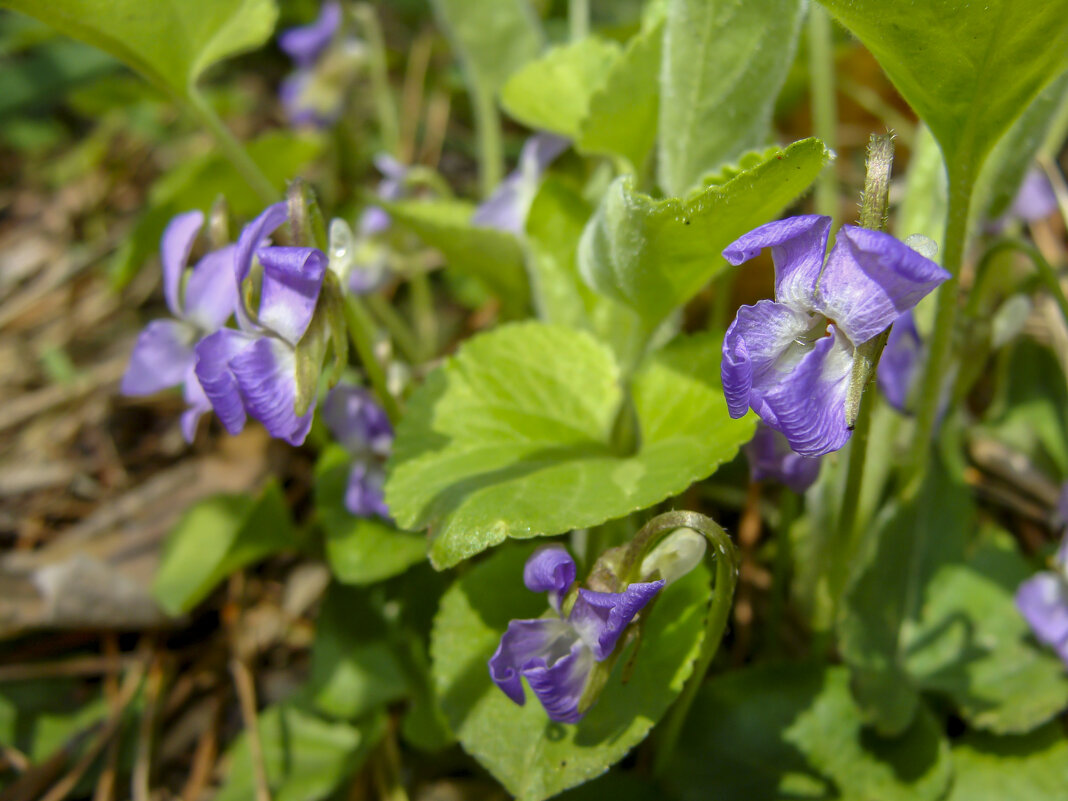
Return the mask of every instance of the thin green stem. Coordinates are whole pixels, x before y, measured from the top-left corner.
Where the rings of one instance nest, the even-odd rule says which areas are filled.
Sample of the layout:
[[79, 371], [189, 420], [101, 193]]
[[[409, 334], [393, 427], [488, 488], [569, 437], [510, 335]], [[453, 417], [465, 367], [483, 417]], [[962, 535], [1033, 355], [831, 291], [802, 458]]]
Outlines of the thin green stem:
[[438, 339], [438, 326], [432, 290], [428, 274], [421, 269], [414, 272], [409, 279], [414, 327], [420, 346], [420, 362], [430, 359], [437, 353]]
[[223, 152], [238, 172], [258, 195], [264, 203], [270, 204], [280, 200], [280, 193], [248, 154], [243, 146], [233, 135], [204, 97], [196, 89], [192, 89], [187, 96], [188, 105], [200, 121], [212, 132]]
[[[835, 62], [831, 22], [828, 14], [818, 3], [812, 3], [809, 8], [807, 28], [811, 101], [813, 131], [831, 150], [835, 150], [837, 121], [835, 78]], [[837, 223], [838, 217], [837, 181], [833, 162], [823, 169], [817, 179], [815, 191], [816, 213], [829, 216]]]
[[569, 31], [571, 41], [577, 41], [586, 37], [589, 32], [589, 0], [569, 0], [568, 9]]
[[[727, 624], [737, 580], [738, 562], [734, 545], [722, 528], [704, 516], [683, 512], [673, 512], [659, 517], [666, 518], [670, 515], [685, 515], [692, 519], [669, 526], [669, 531], [679, 527], [692, 528], [707, 537], [710, 545], [709, 550], [715, 565], [713, 596], [708, 609], [700, 652], [694, 664], [693, 671], [676, 701], [658, 731], [657, 748], [654, 760], [654, 774], [662, 775], [675, 751], [676, 745], [691, 706], [702, 684], [718, 648]], [[674, 522], [666, 519], [665, 524]]]
[[402, 415], [396, 400], [389, 391], [384, 369], [375, 356], [373, 347], [375, 332], [374, 322], [359, 298], [350, 294], [345, 297], [344, 309], [346, 322], [351, 340], [356, 349], [373, 390], [392, 423], [396, 424]]
[[366, 303], [370, 311], [385, 328], [403, 356], [413, 366], [421, 363], [423, 354], [418, 338], [401, 315], [388, 300], [378, 294], [373, 293], [365, 296]]
[[853, 563], [859, 544], [857, 528], [857, 516], [861, 495], [874, 400], [870, 393], [865, 393], [861, 400], [858, 416], [849, 446], [846, 480], [838, 522], [838, 541], [833, 551], [832, 571], [829, 579], [832, 602], [836, 608], [848, 579], [849, 568]]
[[1068, 300], [1062, 288], [1056, 271], [1037, 248], [1020, 240], [1004, 239], [996, 242], [985, 252], [976, 269], [975, 283], [965, 308], [965, 314], [971, 317], [977, 316], [980, 297], [980, 289], [989, 271], [989, 267], [993, 262], [994, 256], [1005, 251], [1013, 251], [1021, 253], [1029, 259], [1036, 270], [1040, 279], [1053, 298], [1067, 325], [1068, 323]]
[[400, 141], [398, 112], [389, 81], [387, 55], [384, 39], [378, 18], [373, 7], [367, 4], [361, 3], [354, 8], [353, 13], [359, 23], [370, 53], [370, 67], [372, 90], [374, 95], [380, 132], [384, 149], [391, 154], [399, 155]]
[[472, 93], [472, 97], [479, 152], [480, 178], [481, 197], [488, 197], [500, 182], [503, 172], [503, 145], [500, 118], [492, 92], [478, 86]]
[[951, 354], [953, 334], [957, 315], [959, 278], [965, 250], [973, 183], [969, 174], [956, 179], [951, 173], [949, 204], [947, 216], [943, 267], [952, 275], [938, 290], [935, 322], [919, 390], [914, 437], [902, 467], [903, 499], [914, 497], [922, 483], [926, 459], [938, 411], [942, 384]]

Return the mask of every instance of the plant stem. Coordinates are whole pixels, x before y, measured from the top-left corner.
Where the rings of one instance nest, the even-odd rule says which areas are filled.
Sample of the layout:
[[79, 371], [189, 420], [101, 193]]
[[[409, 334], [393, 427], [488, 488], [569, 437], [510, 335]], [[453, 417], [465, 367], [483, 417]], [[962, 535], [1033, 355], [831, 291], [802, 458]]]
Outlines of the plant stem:
[[479, 152], [480, 178], [480, 191], [483, 198], [489, 197], [500, 181], [503, 173], [503, 148], [500, 119], [492, 92], [478, 86], [472, 93]]
[[712, 529], [694, 524], [682, 523], [689, 528], [693, 528], [706, 536], [710, 542], [709, 552], [713, 557], [715, 565], [713, 596], [708, 609], [704, 633], [699, 654], [694, 664], [693, 671], [678, 698], [669, 711], [659, 730], [656, 753], [654, 757], [654, 774], [663, 775], [673, 753], [690, 708], [702, 684], [718, 648], [727, 624], [737, 581], [738, 562], [734, 546], [724, 531], [717, 525]]
[[[808, 39], [810, 85], [813, 132], [831, 150], [835, 150], [837, 120], [835, 78], [835, 63], [832, 30], [829, 16], [821, 5], [814, 3], [809, 6], [807, 31]], [[815, 188], [815, 205], [817, 213], [829, 216], [837, 223], [838, 215], [837, 181], [833, 162], [820, 171]]]
[[409, 283], [415, 331], [420, 345], [420, 361], [426, 361], [433, 357], [437, 351], [438, 330], [436, 313], [434, 307], [433, 293], [428, 274], [422, 268], [412, 272]]
[[993, 244], [984, 254], [976, 268], [975, 281], [965, 308], [965, 314], [972, 318], [977, 315], [980, 296], [979, 290], [988, 272], [994, 256], [1003, 251], [1016, 251], [1027, 257], [1035, 268], [1040, 279], [1055, 301], [1064, 320], [1068, 325], [1068, 300], [1061, 286], [1056, 271], [1038, 249], [1024, 242], [1010, 239], [1003, 239]]
[[423, 354], [418, 338], [401, 315], [388, 300], [378, 294], [373, 293], [365, 297], [368, 308], [383, 325], [406, 360], [413, 365], [421, 364]]
[[373, 347], [375, 327], [372, 319], [360, 299], [350, 294], [346, 296], [344, 306], [346, 322], [351, 340], [356, 349], [371, 386], [391, 422], [395, 425], [401, 417], [400, 410], [396, 400], [389, 391], [384, 370], [376, 358]]
[[942, 266], [952, 275], [939, 289], [934, 329], [929, 342], [928, 356], [925, 364], [919, 391], [915, 430], [912, 443], [902, 467], [901, 484], [905, 489], [901, 497], [906, 500], [912, 498], [922, 484], [926, 456], [929, 448], [938, 411], [943, 378], [947, 370], [957, 312], [959, 277], [965, 249], [971, 200], [974, 185], [970, 175], [955, 177], [951, 172], [949, 201], [945, 237], [945, 255]]
[[569, 0], [568, 9], [569, 31], [571, 41], [577, 41], [586, 37], [589, 32], [589, 0]]
[[852, 563], [859, 545], [857, 533], [857, 515], [861, 494], [872, 416], [873, 399], [870, 393], [866, 393], [861, 402], [849, 449], [846, 480], [838, 523], [838, 541], [832, 552], [832, 572], [829, 578], [832, 603], [836, 609], [848, 578], [849, 567]]
[[789, 571], [791, 550], [790, 529], [799, 511], [799, 495], [788, 489], [783, 489], [780, 505], [780, 522], [774, 529], [776, 546], [770, 604], [767, 621], [765, 627], [768, 632], [767, 651], [773, 656], [777, 656], [781, 651], [780, 631], [788, 593], [787, 578]]
[[383, 148], [392, 155], [400, 155], [400, 141], [398, 112], [389, 82], [387, 60], [385, 44], [378, 18], [373, 7], [365, 3], [360, 3], [353, 9], [353, 14], [359, 23], [365, 38], [369, 46], [371, 79]]
[[213, 134], [222, 150], [233, 166], [259, 196], [264, 203], [270, 204], [279, 200], [280, 193], [248, 154], [241, 143], [236, 139], [204, 97], [195, 89], [191, 89], [186, 98], [190, 108], [198, 118]]

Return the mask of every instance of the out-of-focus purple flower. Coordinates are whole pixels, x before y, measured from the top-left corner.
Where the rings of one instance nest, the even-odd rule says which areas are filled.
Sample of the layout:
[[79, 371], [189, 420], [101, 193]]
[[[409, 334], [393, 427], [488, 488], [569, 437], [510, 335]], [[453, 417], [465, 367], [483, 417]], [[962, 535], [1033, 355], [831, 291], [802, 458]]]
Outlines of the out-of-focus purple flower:
[[1033, 222], [1047, 217], [1057, 211], [1058, 207], [1057, 200], [1050, 182], [1045, 173], [1039, 167], [1030, 167], [1010, 208], [1009, 214], [1026, 222]]
[[821, 461], [819, 457], [803, 456], [793, 451], [786, 439], [781, 433], [763, 424], [759, 424], [753, 438], [746, 446], [746, 453], [749, 463], [752, 480], [757, 481], [769, 480], [777, 482], [800, 494], [809, 488], [816, 480], [820, 471]]
[[765, 248], [771, 248], [776, 271], [776, 299], [742, 307], [726, 333], [723, 346], [722, 381], [731, 416], [742, 417], [751, 407], [766, 424], [784, 434], [792, 449], [805, 456], [818, 456], [841, 448], [852, 433], [846, 424], [846, 397], [855, 347], [875, 337], [950, 275], [944, 269], [886, 233], [847, 225], [840, 229], [834, 246], [825, 261], [831, 218], [808, 214], [770, 223], [745, 234], [722, 252], [733, 266], [750, 260]]
[[352, 37], [339, 36], [343, 13], [339, 3], [331, 1], [323, 4], [319, 18], [309, 25], [288, 29], [278, 37], [279, 45], [293, 60], [297, 69], [285, 78], [280, 88], [279, 96], [290, 122], [297, 126], [327, 127], [340, 116], [346, 94], [359, 65], [364, 58], [364, 45]]
[[267, 238], [288, 219], [287, 204], [282, 201], [269, 207], [243, 230], [234, 251], [231, 278], [240, 299], [245, 297], [241, 289], [252, 270], [254, 256], [262, 267], [258, 309], [253, 313], [241, 299], [234, 308], [240, 329], [220, 329], [196, 344], [196, 374], [207, 398], [228, 431], [234, 435], [243, 428], [247, 414], [260, 421], [272, 436], [300, 446], [310, 429], [314, 404], [305, 414], [297, 416], [296, 347], [313, 319], [328, 262], [325, 254], [315, 248], [268, 246]]
[[1021, 584], [1016, 593], [1017, 608], [1030, 626], [1036, 638], [1041, 642], [1053, 648], [1068, 667], [1068, 535], [1066, 535], [1055, 557], [1056, 571], [1042, 571]]
[[174, 318], [156, 320], [148, 324], [139, 336], [120, 386], [123, 395], [143, 396], [182, 384], [188, 408], [181, 416], [181, 427], [186, 441], [193, 441], [199, 417], [211, 408], [196, 376], [194, 345], [198, 339], [221, 328], [234, 312], [237, 296], [232, 276], [233, 244], [208, 253], [190, 270], [185, 269], [195, 241], [205, 218], [199, 210], [177, 215], [168, 225], [161, 238], [161, 254], [165, 300]]
[[340, 384], [331, 390], [323, 404], [322, 414], [323, 420], [339, 443], [349, 451], [353, 458], [345, 499], [346, 508], [354, 515], [360, 517], [378, 516], [386, 520], [392, 519], [384, 502], [383, 487], [385, 478], [383, 463], [390, 451], [394, 435], [393, 428], [384, 410], [365, 389], [350, 384]]
[[903, 413], [907, 412], [908, 397], [914, 382], [919, 374], [919, 369], [925, 350], [911, 309], [895, 320], [877, 368], [877, 384], [889, 404], [898, 411]]
[[492, 680], [517, 705], [525, 704], [524, 678], [553, 721], [573, 724], [584, 716], [578, 707], [594, 664], [608, 659], [628, 625], [665, 584], [663, 580], [632, 584], [619, 594], [579, 589], [573, 607], [566, 618], [562, 617], [561, 602], [576, 578], [575, 565], [569, 554], [560, 546], [547, 546], [537, 550], [527, 561], [524, 571], [524, 584], [533, 592], [548, 592], [555, 616], [511, 621], [488, 665]]
[[541, 176], [548, 167], [569, 145], [568, 139], [549, 133], [538, 133], [528, 139], [522, 149], [517, 168], [504, 179], [490, 197], [478, 207], [471, 218], [472, 224], [513, 233], [519, 235], [523, 233], [528, 212], [537, 190]]

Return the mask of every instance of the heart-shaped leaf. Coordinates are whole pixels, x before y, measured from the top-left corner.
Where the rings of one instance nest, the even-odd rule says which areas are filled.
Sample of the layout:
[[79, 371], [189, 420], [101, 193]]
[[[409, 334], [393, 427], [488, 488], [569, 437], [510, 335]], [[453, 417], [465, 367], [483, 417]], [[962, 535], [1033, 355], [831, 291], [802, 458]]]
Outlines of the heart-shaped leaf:
[[413, 395], [398, 430], [386, 487], [386, 501], [399, 525], [410, 529], [431, 528], [431, 557], [436, 568], [448, 567], [506, 539], [551, 535], [604, 522], [647, 507], [679, 493], [729, 459], [752, 436], [753, 419], [730, 419], [719, 383], [720, 339], [706, 335], [681, 340], [647, 358], [634, 374], [631, 386], [640, 444], [635, 452], [617, 453], [611, 435], [622, 401], [619, 370], [610, 350], [585, 332], [533, 322], [509, 325], [471, 339]]

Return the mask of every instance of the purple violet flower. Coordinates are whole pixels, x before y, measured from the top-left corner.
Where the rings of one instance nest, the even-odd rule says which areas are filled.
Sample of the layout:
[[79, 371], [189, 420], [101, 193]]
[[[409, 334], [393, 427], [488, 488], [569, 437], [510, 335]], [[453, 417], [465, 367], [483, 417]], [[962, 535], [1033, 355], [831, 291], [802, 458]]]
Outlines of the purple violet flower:
[[541, 176], [553, 161], [568, 148], [570, 142], [566, 138], [543, 132], [534, 135], [525, 142], [520, 155], [517, 168], [503, 180], [489, 198], [476, 209], [471, 219], [473, 225], [501, 230], [519, 235], [523, 233], [528, 212], [537, 190]]
[[578, 707], [594, 664], [608, 659], [628, 625], [665, 584], [663, 580], [631, 584], [623, 593], [609, 593], [578, 589], [574, 605], [566, 618], [562, 616], [561, 602], [576, 578], [575, 562], [562, 546], [552, 545], [537, 549], [528, 560], [524, 570], [524, 583], [532, 592], [547, 592], [556, 616], [511, 621], [488, 665], [492, 680], [516, 704], [523, 705], [526, 699], [522, 681], [524, 677], [552, 720], [564, 723], [577, 723], [583, 716]]
[[1020, 585], [1015, 596], [1017, 608], [1030, 626], [1036, 638], [1041, 642], [1053, 648], [1068, 667], [1068, 535], [1065, 536], [1055, 557], [1056, 571], [1041, 571]]
[[1039, 167], [1030, 167], [1009, 210], [1008, 214], [1025, 222], [1033, 222], [1047, 217], [1056, 212], [1058, 208], [1057, 200], [1048, 177]]
[[346, 508], [356, 517], [377, 516], [391, 522], [390, 513], [384, 501], [383, 489], [385, 476], [383, 464], [392, 447], [394, 432], [386, 413], [366, 389], [352, 385], [340, 383], [330, 391], [323, 405], [322, 418], [336, 439], [353, 457], [345, 499]]
[[271, 435], [295, 445], [302, 444], [310, 428], [314, 406], [301, 416], [296, 415], [296, 347], [312, 321], [328, 262], [325, 254], [315, 248], [267, 246], [266, 238], [287, 220], [287, 203], [281, 202], [271, 206], [244, 228], [234, 251], [231, 277], [239, 297], [244, 298], [241, 288], [252, 271], [254, 255], [262, 267], [258, 312], [253, 313], [241, 299], [234, 308], [240, 330], [222, 329], [201, 340], [195, 348], [197, 358], [195, 372], [212, 407], [231, 435], [243, 429], [247, 414], [260, 421]]
[[722, 382], [731, 416], [742, 417], [751, 407], [766, 424], [784, 434], [791, 447], [800, 455], [818, 456], [841, 448], [851, 435], [845, 419], [845, 404], [855, 347], [875, 337], [949, 276], [945, 270], [887, 233], [846, 225], [840, 229], [834, 246], [825, 260], [831, 218], [808, 214], [766, 224], [742, 236], [722, 252], [727, 261], [736, 266], [755, 257], [764, 247], [772, 250], [776, 276], [776, 299], [741, 307], [726, 334], [723, 347]]
[[128, 396], [142, 396], [180, 385], [188, 407], [181, 417], [182, 432], [188, 443], [194, 439], [198, 420], [211, 406], [195, 374], [194, 343], [203, 336], [219, 330], [234, 312], [238, 295], [232, 279], [231, 265], [235, 248], [232, 244], [207, 254], [190, 270], [185, 270], [191, 250], [204, 221], [201, 211], [191, 211], [177, 216], [170, 221], [161, 238], [161, 255], [165, 301], [175, 319], [161, 319], [150, 322], [139, 335], [120, 386], [121, 393]]
[[749, 463], [752, 481], [772, 480], [779, 483], [800, 494], [805, 492], [817, 479], [821, 465], [821, 458], [800, 455], [791, 449], [785, 437], [777, 431], [763, 424], [758, 424], [754, 437], [746, 446], [746, 453]]
[[337, 37], [342, 21], [342, 11], [339, 3], [331, 1], [323, 4], [319, 17], [311, 24], [286, 30], [278, 38], [279, 45], [294, 61], [296, 69], [284, 79], [279, 91], [279, 98], [291, 123], [296, 126], [327, 127], [340, 116], [346, 94], [359, 63], [364, 57], [364, 45], [352, 37]]

